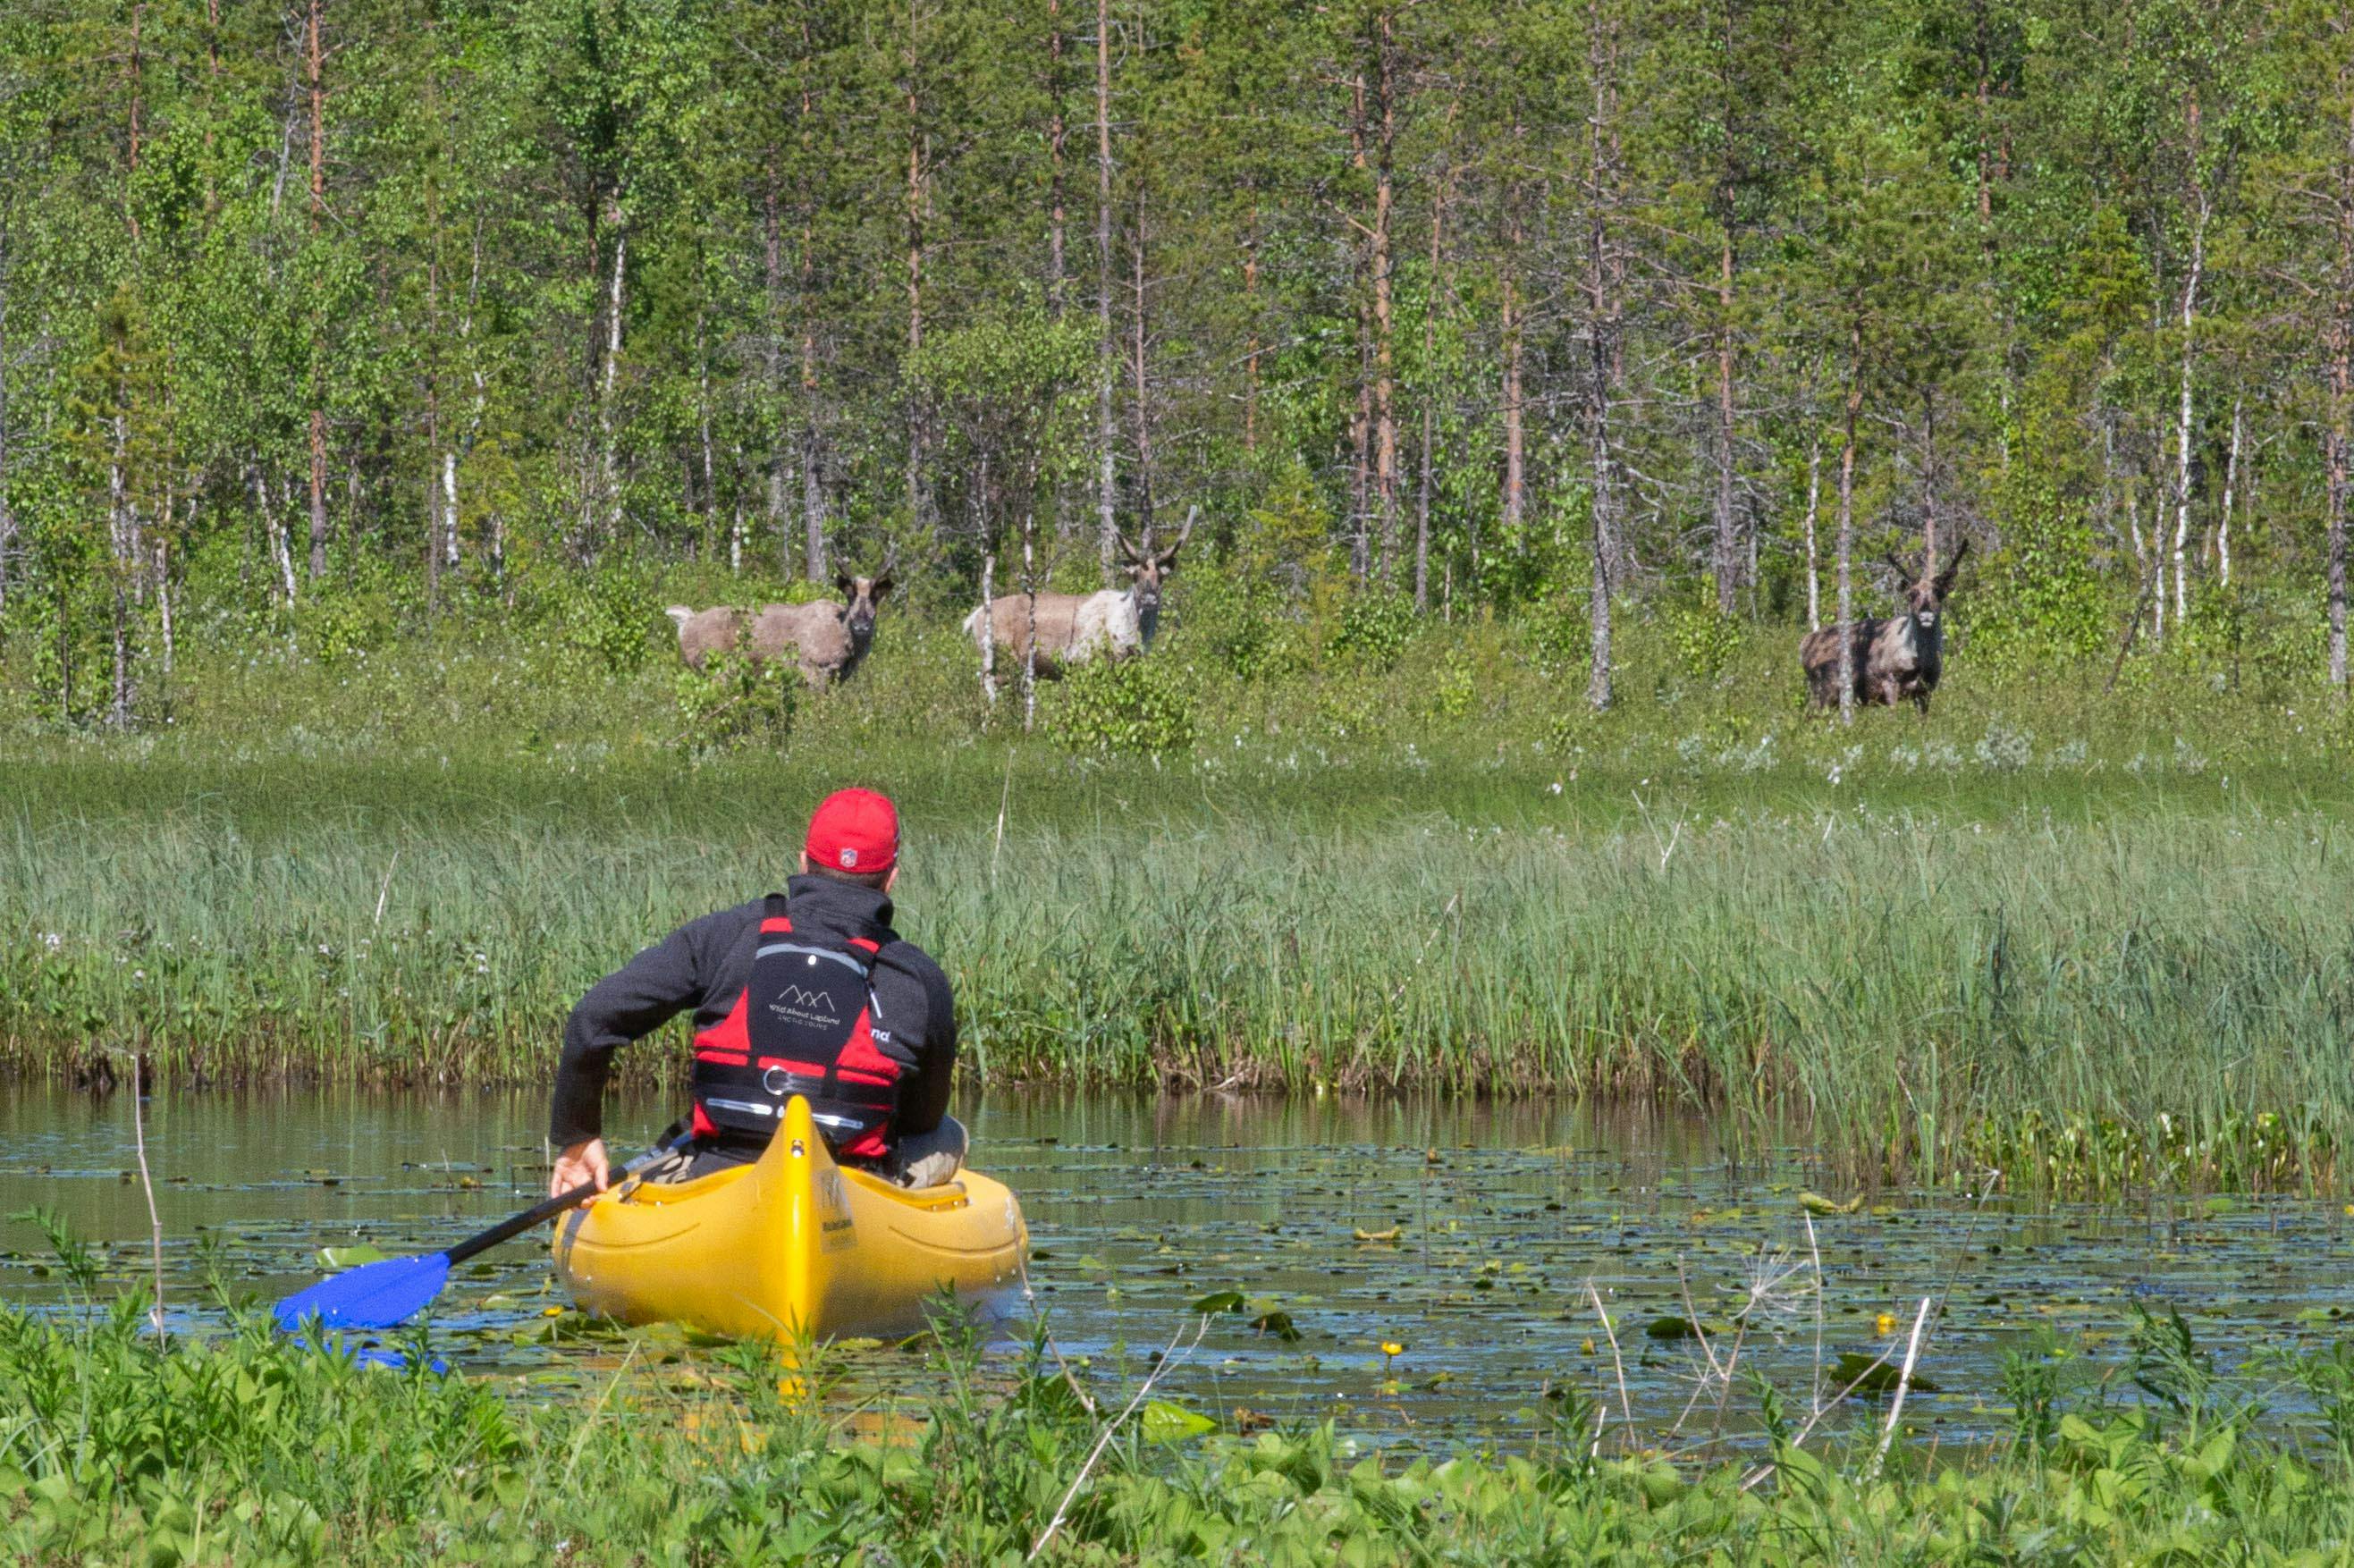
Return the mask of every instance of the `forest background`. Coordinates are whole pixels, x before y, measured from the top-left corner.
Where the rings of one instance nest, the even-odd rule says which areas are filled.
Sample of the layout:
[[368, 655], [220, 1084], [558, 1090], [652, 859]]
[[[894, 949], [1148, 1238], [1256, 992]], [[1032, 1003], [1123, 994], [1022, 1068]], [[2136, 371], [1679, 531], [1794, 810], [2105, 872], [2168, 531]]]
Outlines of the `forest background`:
[[576, 609], [600, 573], [692, 572], [722, 602], [902, 553], [917, 605], [1111, 576], [1118, 531], [1162, 540], [1198, 504], [1193, 574], [1214, 558], [1244, 626], [1388, 597], [1445, 620], [1519, 620], [1551, 651], [1555, 683], [1603, 707], [1614, 698], [1613, 622], [1665, 625], [1685, 664], [1713, 674], [1758, 621], [1799, 625], [1877, 608], [1882, 548], [1946, 558], [1967, 537], [1986, 565], [1965, 584], [1972, 647], [1990, 670], [2184, 647], [2238, 682], [2345, 683], [2344, 511], [2354, 351], [2354, 26], [2338, 5], [1959, 0], [1286, 5], [1150, 0], [756, 4], [737, 0], [27, 0], [0, 18], [0, 641], [18, 724], [127, 728], [164, 718], [186, 644], [342, 656], [451, 614], [511, 626]]

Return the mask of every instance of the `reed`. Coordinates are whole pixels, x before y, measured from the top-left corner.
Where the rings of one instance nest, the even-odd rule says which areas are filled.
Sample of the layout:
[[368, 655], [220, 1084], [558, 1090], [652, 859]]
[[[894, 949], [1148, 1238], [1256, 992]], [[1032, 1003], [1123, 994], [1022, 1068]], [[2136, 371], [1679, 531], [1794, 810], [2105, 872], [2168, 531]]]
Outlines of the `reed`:
[[[2349, 1020], [2354, 967], [2329, 867], [2344, 839], [2334, 812], [2152, 799], [2067, 815], [1996, 800], [1701, 808], [1672, 791], [1636, 813], [1532, 795], [1506, 823], [1457, 809], [1235, 809], [1150, 771], [1041, 778], [991, 757], [900, 782], [913, 827], [900, 924], [947, 964], [960, 994], [966, 1069], [977, 1080], [1634, 1096], [1734, 1111], [1763, 1127], [1796, 1118], [1861, 1175], [1937, 1175], [2018, 1153], [2057, 1174], [2068, 1164], [2034, 1150], [2080, 1125], [2201, 1181], [2327, 1187], [2354, 1121]], [[408, 769], [195, 770], [113, 762], [53, 769], [0, 815], [0, 1061], [21, 1071], [106, 1075], [106, 1052], [132, 1045], [169, 1079], [214, 1083], [281, 1075], [373, 1083], [534, 1083], [546, 1077], [564, 1012], [591, 980], [674, 923], [772, 886], [797, 843], [801, 779], [596, 777], [572, 781]], [[2264, 1114], [2286, 1153], [2182, 1164], [2184, 1150]], [[684, 1035], [676, 1029], [633, 1054], [640, 1074], [674, 1071]]]

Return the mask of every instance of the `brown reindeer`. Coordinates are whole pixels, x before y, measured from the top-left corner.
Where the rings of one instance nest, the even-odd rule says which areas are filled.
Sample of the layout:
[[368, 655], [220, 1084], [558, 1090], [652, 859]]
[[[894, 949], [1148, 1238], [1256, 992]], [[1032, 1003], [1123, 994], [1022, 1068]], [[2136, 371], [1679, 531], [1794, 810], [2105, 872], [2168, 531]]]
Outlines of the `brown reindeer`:
[[1192, 508], [1175, 543], [1155, 552], [1149, 532], [1140, 549], [1121, 535], [1118, 541], [1129, 562], [1129, 587], [1126, 590], [1107, 589], [1086, 595], [1047, 593], [1002, 595], [968, 615], [962, 628], [979, 648], [984, 635], [991, 636], [1007, 661], [1002, 667], [1010, 672], [1021, 670], [1034, 643], [1034, 673], [1043, 678], [1056, 678], [1068, 667], [1099, 657], [1116, 662], [1138, 655], [1149, 648], [1156, 633], [1164, 580], [1176, 567], [1178, 554], [1189, 538], [1199, 511]]
[[[1942, 609], [1969, 546], [1965, 539], [1944, 571], [1929, 577], [1926, 560], [1919, 573], [1906, 568], [1893, 552], [1884, 557], [1898, 577], [1905, 612], [1886, 620], [1868, 618], [1851, 627], [1854, 701], [1894, 706], [1908, 698], [1924, 716], [1942, 673]], [[1838, 707], [1840, 701], [1840, 629], [1822, 626], [1808, 632], [1801, 641], [1800, 654], [1813, 704], [1821, 708]]]
[[677, 625], [683, 659], [698, 671], [715, 652], [739, 652], [758, 663], [796, 662], [806, 683], [814, 691], [850, 677], [870, 647], [879, 604], [894, 586], [894, 561], [887, 558], [882, 569], [873, 576], [837, 575], [836, 586], [843, 599], [798, 604], [769, 604], [752, 613], [724, 607], [695, 611], [684, 606], [671, 606], [666, 612]]

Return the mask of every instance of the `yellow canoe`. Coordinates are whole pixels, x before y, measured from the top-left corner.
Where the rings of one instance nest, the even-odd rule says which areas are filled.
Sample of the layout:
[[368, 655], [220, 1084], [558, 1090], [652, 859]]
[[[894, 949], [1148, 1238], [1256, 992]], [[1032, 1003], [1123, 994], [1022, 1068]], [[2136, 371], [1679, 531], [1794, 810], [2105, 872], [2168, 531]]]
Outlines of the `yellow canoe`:
[[631, 1322], [676, 1321], [732, 1337], [886, 1335], [917, 1330], [944, 1289], [968, 1300], [1017, 1283], [1029, 1241], [1018, 1202], [1002, 1183], [967, 1170], [944, 1185], [910, 1191], [832, 1160], [804, 1102], [791, 1100], [778, 1132], [759, 1160], [675, 1184], [631, 1180], [560, 1220], [552, 1246], [557, 1272], [581, 1308]]

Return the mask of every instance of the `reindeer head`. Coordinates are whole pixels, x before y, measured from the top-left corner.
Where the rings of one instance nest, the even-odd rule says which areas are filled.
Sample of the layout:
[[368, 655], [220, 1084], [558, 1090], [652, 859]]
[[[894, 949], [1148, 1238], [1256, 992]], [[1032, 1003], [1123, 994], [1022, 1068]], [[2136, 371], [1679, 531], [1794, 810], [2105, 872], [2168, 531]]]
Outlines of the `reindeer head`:
[[1162, 550], [1154, 551], [1149, 527], [1140, 549], [1120, 534], [1118, 541], [1129, 564], [1126, 568], [1131, 579], [1136, 609], [1145, 640], [1150, 642], [1156, 624], [1165, 578], [1175, 570], [1178, 554], [1189, 538], [1199, 511], [1192, 508], [1176, 541]]
[[1898, 576], [1900, 596], [1904, 600], [1906, 614], [1926, 631], [1937, 628], [1944, 602], [1949, 597], [1961, 564], [1970, 546], [1965, 538], [1944, 570], [1933, 577], [1926, 575], [1926, 561], [1919, 572], [1907, 568], [1892, 551], [1883, 557]]
[[870, 577], [838, 573], [834, 582], [844, 601], [839, 609], [843, 624], [855, 643], [863, 647], [872, 637], [878, 607], [893, 588], [897, 550], [891, 549], [878, 571]]

